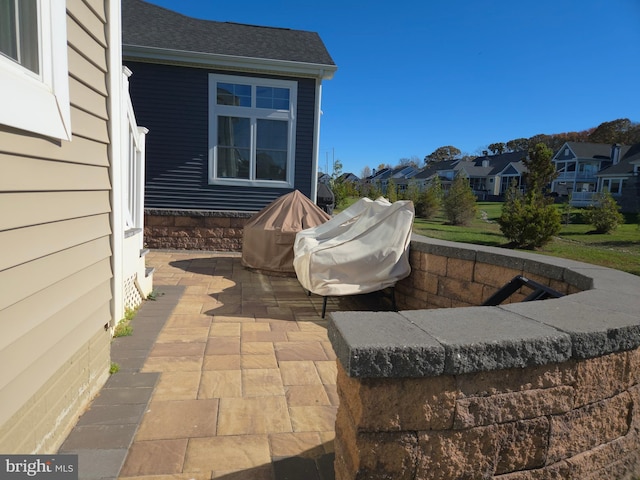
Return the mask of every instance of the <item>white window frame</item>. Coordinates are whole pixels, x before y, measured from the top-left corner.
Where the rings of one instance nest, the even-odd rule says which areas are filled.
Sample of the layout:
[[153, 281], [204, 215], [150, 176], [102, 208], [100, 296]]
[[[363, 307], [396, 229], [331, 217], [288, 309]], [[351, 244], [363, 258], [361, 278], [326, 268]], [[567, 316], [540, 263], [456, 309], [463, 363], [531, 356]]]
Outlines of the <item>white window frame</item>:
[[[288, 80], [281, 80], [266, 78], [216, 74], [209, 74], [209, 158], [208, 183], [214, 185], [224, 185], [279, 188], [294, 188], [296, 128], [297, 82]], [[250, 157], [251, 171], [249, 179], [233, 178], [217, 178], [218, 149], [218, 116], [231, 116], [251, 119], [252, 126], [251, 137]], [[255, 178], [257, 130], [254, 123], [259, 119], [288, 120], [287, 168], [285, 180], [260, 180]], [[242, 107], [217, 104], [217, 82], [250, 85], [252, 89], [252, 107]], [[289, 90], [289, 110], [274, 110], [255, 107], [255, 91], [258, 86], [285, 88]]]
[[71, 119], [70, 108], [67, 51], [66, 8], [65, 0], [38, 0], [40, 74], [36, 74], [1, 54], [0, 57], [0, 124], [58, 139], [71, 140]]

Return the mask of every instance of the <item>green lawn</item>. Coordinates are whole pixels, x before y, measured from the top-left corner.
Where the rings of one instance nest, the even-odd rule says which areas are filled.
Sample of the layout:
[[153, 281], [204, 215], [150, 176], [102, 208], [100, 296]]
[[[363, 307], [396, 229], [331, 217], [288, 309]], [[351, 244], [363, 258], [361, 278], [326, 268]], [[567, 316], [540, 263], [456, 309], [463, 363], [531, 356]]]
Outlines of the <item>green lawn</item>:
[[[563, 226], [559, 235], [550, 243], [535, 252], [542, 254], [570, 259], [610, 267], [640, 276], [640, 230], [637, 215], [626, 215], [626, 223], [622, 225], [612, 234], [595, 234], [591, 225], [583, 224], [579, 209], [574, 208], [571, 223]], [[502, 235], [496, 220], [500, 215], [502, 204], [493, 202], [478, 202], [478, 215], [471, 225], [464, 227], [448, 226], [444, 217], [438, 217], [432, 220], [417, 218], [414, 223], [414, 232], [423, 235], [445, 240], [501, 247], [506, 247], [509, 241]]]

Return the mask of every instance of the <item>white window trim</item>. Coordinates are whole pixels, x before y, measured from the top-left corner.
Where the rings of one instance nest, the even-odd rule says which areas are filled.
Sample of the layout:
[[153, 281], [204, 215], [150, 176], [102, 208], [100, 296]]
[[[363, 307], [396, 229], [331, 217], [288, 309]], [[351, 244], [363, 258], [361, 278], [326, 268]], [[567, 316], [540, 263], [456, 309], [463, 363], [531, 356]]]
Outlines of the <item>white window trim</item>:
[[37, 75], [7, 58], [0, 55], [0, 124], [58, 139], [71, 140], [71, 128], [67, 52], [66, 11], [65, 0], [42, 0], [37, 3], [40, 24], [39, 45], [39, 54], [41, 65], [41, 74]]
[[[279, 80], [266, 78], [216, 74], [209, 74], [209, 154], [208, 183], [212, 185], [220, 185], [283, 188], [293, 188], [295, 175], [295, 154], [296, 134], [297, 82], [288, 80]], [[217, 115], [258, 118], [263, 119], [288, 119], [289, 130], [287, 166], [287, 176], [285, 181], [248, 179], [216, 178], [217, 166]], [[241, 84], [256, 86], [267, 86], [290, 89], [290, 107], [288, 111], [278, 111], [267, 116], [265, 109], [217, 105], [217, 82]], [[255, 132], [253, 132], [251, 153], [253, 165], [255, 165]]]

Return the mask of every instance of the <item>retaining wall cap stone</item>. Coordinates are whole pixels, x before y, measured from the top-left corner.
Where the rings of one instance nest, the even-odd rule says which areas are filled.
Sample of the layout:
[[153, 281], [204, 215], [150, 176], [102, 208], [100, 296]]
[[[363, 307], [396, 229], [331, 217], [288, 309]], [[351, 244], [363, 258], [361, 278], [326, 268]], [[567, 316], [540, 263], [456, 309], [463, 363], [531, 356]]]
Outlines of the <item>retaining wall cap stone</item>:
[[330, 319], [328, 333], [335, 352], [346, 372], [353, 377], [369, 378], [374, 377], [417, 377], [441, 375], [444, 371], [445, 349], [438, 341], [397, 313], [391, 312], [334, 312], [329, 314]]
[[620, 351], [630, 350], [640, 345], [640, 320], [637, 315], [633, 315], [572, 301], [572, 296], [537, 302], [518, 303], [502, 306], [503, 310], [516, 313], [570, 334], [572, 347], [572, 357], [582, 359], [596, 357]]
[[569, 335], [551, 327], [497, 307], [467, 307], [461, 308], [424, 311], [404, 311], [400, 313], [409, 321], [435, 338], [444, 346], [446, 354], [444, 373], [453, 375], [518, 367], [526, 367], [566, 361], [571, 357], [571, 343]]
[[[620, 312], [636, 317], [640, 323], [640, 293], [631, 295], [615, 291], [592, 290], [580, 292], [567, 296], [567, 300], [585, 305], [590, 305], [595, 307], [602, 308], [606, 305], [606, 310]], [[638, 292], [640, 292], [640, 276], [637, 282]]]
[[329, 318], [329, 336], [339, 359], [349, 375], [355, 377], [433, 376], [443, 374], [456, 374], [563, 362], [571, 358], [590, 358], [640, 347], [640, 277], [604, 267], [532, 253], [437, 240], [413, 234], [411, 250], [429, 253], [446, 254], [451, 258], [480, 258], [490, 263], [524, 265], [523, 274], [543, 272], [548, 269], [556, 280], [562, 272], [562, 281], [583, 291], [555, 299], [489, 307], [474, 307], [404, 311], [399, 313], [333, 312]]

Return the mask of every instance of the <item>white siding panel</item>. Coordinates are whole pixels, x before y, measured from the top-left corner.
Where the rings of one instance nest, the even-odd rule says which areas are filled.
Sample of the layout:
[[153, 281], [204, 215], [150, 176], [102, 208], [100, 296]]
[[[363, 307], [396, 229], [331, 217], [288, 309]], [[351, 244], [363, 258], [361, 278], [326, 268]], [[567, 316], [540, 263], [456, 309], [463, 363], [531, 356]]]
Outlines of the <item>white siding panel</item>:
[[0, 233], [0, 245], [10, 245], [13, 247], [0, 250], [0, 271], [79, 245], [103, 236], [108, 236], [111, 232], [107, 214], [93, 216], [40, 225], [7, 231]]

